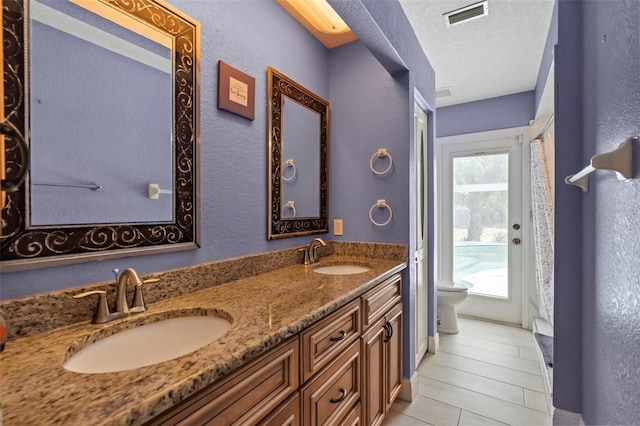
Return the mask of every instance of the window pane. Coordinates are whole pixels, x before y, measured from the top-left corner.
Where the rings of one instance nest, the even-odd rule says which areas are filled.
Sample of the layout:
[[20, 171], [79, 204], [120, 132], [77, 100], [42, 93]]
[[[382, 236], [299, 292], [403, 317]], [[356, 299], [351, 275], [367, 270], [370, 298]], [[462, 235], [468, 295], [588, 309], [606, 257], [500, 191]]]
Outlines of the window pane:
[[453, 281], [463, 281], [473, 284], [470, 293], [503, 298], [509, 298], [508, 271], [508, 153], [453, 158], [453, 237], [454, 244], [453, 253]]

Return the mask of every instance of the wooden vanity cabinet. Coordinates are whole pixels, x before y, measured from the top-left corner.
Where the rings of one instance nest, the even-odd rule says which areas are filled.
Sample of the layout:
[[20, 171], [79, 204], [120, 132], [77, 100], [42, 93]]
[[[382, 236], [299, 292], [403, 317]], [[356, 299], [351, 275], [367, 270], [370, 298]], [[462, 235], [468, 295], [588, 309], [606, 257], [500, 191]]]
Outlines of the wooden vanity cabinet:
[[395, 400], [399, 393], [402, 379], [402, 323], [401, 280], [398, 274], [369, 292], [362, 297], [365, 316], [364, 321], [367, 325], [361, 339], [362, 348], [363, 370], [362, 374], [363, 394], [362, 404], [363, 408], [363, 420], [365, 425], [379, 425]]
[[380, 424], [399, 392], [402, 375], [402, 330], [401, 277], [397, 274], [309, 327], [293, 338], [266, 353], [148, 422], [148, 425], [220, 425], [301, 426], [332, 425], [347, 426]]

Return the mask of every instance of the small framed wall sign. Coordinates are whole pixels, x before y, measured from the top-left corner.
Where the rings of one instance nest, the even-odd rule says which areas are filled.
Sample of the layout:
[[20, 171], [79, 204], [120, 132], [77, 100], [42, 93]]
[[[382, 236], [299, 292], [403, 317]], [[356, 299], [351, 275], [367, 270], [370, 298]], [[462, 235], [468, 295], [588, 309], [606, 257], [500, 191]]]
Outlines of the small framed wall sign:
[[254, 119], [255, 99], [255, 78], [248, 75], [220, 60], [218, 64], [219, 77], [218, 84], [218, 108], [226, 110], [252, 120]]

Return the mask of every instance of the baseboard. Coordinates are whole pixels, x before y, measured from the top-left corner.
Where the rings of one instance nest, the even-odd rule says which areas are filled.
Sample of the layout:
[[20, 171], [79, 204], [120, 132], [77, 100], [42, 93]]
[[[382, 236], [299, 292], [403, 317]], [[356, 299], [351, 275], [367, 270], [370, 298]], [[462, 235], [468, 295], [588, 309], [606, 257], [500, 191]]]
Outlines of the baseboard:
[[436, 332], [435, 336], [428, 336], [428, 353], [434, 354], [438, 352], [437, 351], [439, 347], [439, 334], [437, 333]]
[[403, 378], [401, 388], [397, 398], [410, 402], [413, 401], [418, 391], [418, 375], [417, 371], [415, 371], [410, 379]]
[[581, 426], [585, 425], [581, 413], [576, 413], [561, 409], [555, 408], [553, 412], [553, 425], [577, 425]]

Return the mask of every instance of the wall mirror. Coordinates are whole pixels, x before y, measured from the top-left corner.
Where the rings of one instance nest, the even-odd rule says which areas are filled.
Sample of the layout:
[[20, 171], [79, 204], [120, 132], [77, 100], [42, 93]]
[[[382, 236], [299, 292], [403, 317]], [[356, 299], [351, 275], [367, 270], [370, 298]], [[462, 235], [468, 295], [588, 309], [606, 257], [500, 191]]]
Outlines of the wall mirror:
[[[25, 184], [19, 191], [9, 194], [2, 212], [1, 265], [4, 271], [187, 249], [198, 248], [198, 203], [197, 199], [199, 24], [160, 0], [2, 0], [4, 85], [3, 116], [26, 136], [31, 152], [31, 167]], [[6, 177], [20, 173], [22, 162], [11, 141], [6, 140]]]
[[275, 239], [328, 232], [328, 181], [329, 103], [312, 92], [275, 69], [268, 66], [268, 111], [269, 181], [268, 190], [269, 210], [268, 239]]

